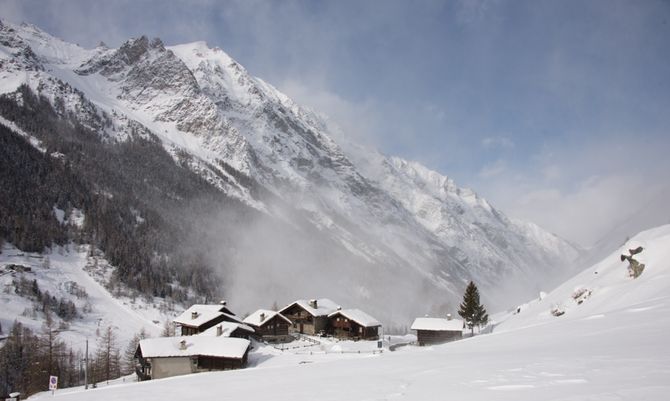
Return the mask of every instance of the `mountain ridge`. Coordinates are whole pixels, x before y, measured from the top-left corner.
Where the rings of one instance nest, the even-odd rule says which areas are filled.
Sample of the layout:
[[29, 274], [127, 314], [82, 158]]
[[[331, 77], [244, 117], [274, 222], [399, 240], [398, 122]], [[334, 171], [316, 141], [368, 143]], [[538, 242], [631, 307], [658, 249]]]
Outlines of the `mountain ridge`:
[[[278, 249], [277, 265], [271, 266], [271, 259], [256, 261], [251, 238], [245, 238], [249, 222], [232, 225], [223, 237], [232, 242], [226, 250], [210, 251], [209, 265], [236, 281], [223, 291], [250, 302], [242, 292], [256, 292], [269, 286], [257, 277], [276, 280], [266, 297], [289, 297], [291, 284], [287, 278], [302, 271], [298, 291], [333, 291], [327, 296], [371, 303], [373, 312], [388, 302], [402, 309], [401, 315], [414, 314], [456, 303], [467, 280], [479, 281], [490, 301], [502, 301], [502, 294], [494, 294], [502, 281], [518, 281], [524, 297], [547, 284], [548, 276], [569, 274], [565, 269], [579, 253], [572, 245], [534, 226], [512, 221], [473, 191], [457, 187], [453, 181], [414, 162], [336, 143], [329, 123], [262, 80], [249, 75], [243, 67], [219, 48], [210, 49], [203, 41], [167, 47], [158, 39], [143, 37], [127, 41], [117, 49], [102, 47], [89, 50], [58, 40], [32, 26], [15, 26], [2, 21], [0, 27], [3, 80], [2, 93], [10, 97], [22, 83], [47, 98], [50, 102], [112, 143], [122, 143], [135, 135], [154, 136], [177, 164], [194, 172], [222, 192], [275, 221], [256, 227], [277, 229], [275, 238], [267, 238], [267, 250], [286, 233], [277, 227], [296, 227], [285, 245], [304, 243], [307, 235], [322, 248], [295, 250]], [[207, 248], [221, 248], [219, 226], [230, 223], [212, 212], [211, 227], [206, 227]], [[391, 288], [412, 296], [441, 297], [442, 301], [416, 299], [409, 306], [387, 293]], [[320, 262], [318, 249], [333, 251], [332, 260], [315, 269]], [[343, 288], [333, 290], [330, 282], [343, 282]], [[382, 281], [388, 288], [376, 288]]]

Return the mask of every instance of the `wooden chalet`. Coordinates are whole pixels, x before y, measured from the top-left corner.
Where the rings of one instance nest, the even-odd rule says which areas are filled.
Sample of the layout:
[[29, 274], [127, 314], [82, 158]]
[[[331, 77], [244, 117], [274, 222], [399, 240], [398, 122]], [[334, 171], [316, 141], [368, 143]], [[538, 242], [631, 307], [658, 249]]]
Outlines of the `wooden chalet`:
[[172, 321], [176, 324], [175, 325], [180, 327], [181, 331], [181, 335], [186, 336], [199, 334], [222, 322], [242, 323], [240, 319], [227, 308], [225, 300], [220, 303], [212, 305], [200, 304], [193, 305]]
[[452, 319], [451, 315], [447, 315], [447, 318], [431, 318], [427, 317], [415, 319], [410, 329], [417, 331], [417, 341], [420, 346], [427, 345], [444, 343], [461, 339], [464, 325], [463, 321], [458, 319]]
[[263, 341], [272, 342], [287, 342], [293, 339], [289, 332], [289, 327], [293, 323], [279, 312], [263, 309], [258, 310], [243, 320], [243, 323], [252, 327], [255, 331], [255, 337]]
[[330, 334], [337, 338], [359, 340], [375, 340], [379, 339], [379, 330], [382, 324], [371, 316], [360, 310], [356, 309], [339, 309], [332, 313], [328, 316], [329, 322], [328, 328]]
[[324, 333], [327, 331], [328, 323], [328, 315], [337, 310], [338, 305], [329, 299], [323, 298], [324, 299], [298, 300], [290, 304], [279, 311], [284, 316], [291, 320], [292, 324], [289, 328], [289, 332], [313, 335]]
[[204, 336], [228, 337], [235, 338], [242, 338], [249, 339], [255, 332], [254, 328], [242, 323], [238, 323], [228, 322], [224, 321], [198, 334]]
[[199, 336], [190, 336], [154, 338], [141, 340], [135, 353], [136, 365], [136, 373], [139, 380], [157, 379], [187, 374], [209, 371], [239, 369], [246, 366], [250, 344], [249, 340], [238, 338], [217, 337], [197, 335]]

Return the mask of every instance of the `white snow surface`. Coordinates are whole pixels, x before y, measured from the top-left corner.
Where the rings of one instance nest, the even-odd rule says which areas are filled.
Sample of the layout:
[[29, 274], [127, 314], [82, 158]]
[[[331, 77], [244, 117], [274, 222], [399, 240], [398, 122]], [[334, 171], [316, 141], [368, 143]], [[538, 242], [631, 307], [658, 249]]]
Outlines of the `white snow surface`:
[[427, 317], [423, 317], [421, 318], [416, 318], [411, 326], [411, 330], [419, 330], [442, 331], [462, 331], [464, 326], [463, 325], [463, 321], [458, 319], [433, 318]]
[[316, 308], [312, 307], [309, 300], [303, 299], [297, 300], [285, 307], [279, 311], [281, 313], [288, 309], [294, 305], [297, 304], [303, 308], [307, 312], [311, 315], [317, 317], [322, 316], [326, 316], [337, 310], [339, 306], [338, 304], [331, 300], [326, 298], [322, 298], [317, 300]]
[[328, 317], [333, 317], [339, 315], [344, 317], [355, 322], [364, 327], [372, 327], [381, 326], [381, 324], [378, 320], [366, 313], [358, 309], [343, 309], [332, 313]]
[[[519, 313], [507, 313], [490, 333], [438, 346], [424, 347], [405, 346], [396, 351], [379, 354], [358, 354], [313, 352], [282, 352], [269, 347], [257, 351], [263, 355], [253, 368], [235, 371], [205, 373], [140, 383], [124, 384], [93, 390], [74, 389], [40, 394], [31, 399], [88, 400], [94, 398], [100, 401], [140, 398], [144, 400], [179, 400], [194, 397], [203, 400], [233, 400], [242, 398], [250, 401], [266, 399], [270, 393], [274, 399], [290, 401], [312, 399], [317, 393], [320, 400], [437, 400], [454, 398], [472, 401], [508, 400], [521, 401], [630, 400], [666, 401], [670, 390], [670, 349], [667, 345], [667, 334], [670, 329], [670, 224], [641, 233], [601, 262], [582, 272], [539, 300], [530, 303]], [[638, 257], [647, 267], [637, 280], [627, 276], [626, 265], [618, 259], [620, 252], [639, 245], [646, 248]], [[578, 305], [572, 298], [575, 287], [585, 286], [592, 290], [590, 296]], [[563, 303], [565, 314], [557, 318], [548, 313], [554, 303]]]
[[241, 329], [251, 333], [254, 333], [255, 330], [251, 327], [245, 324], [229, 322], [224, 321], [204, 331], [197, 335], [204, 336], [219, 336], [218, 332], [218, 328], [221, 327], [221, 332], [220, 336], [225, 337], [230, 337], [231, 333], [237, 329]]
[[[238, 338], [218, 337], [196, 335], [194, 336], [164, 337], [144, 339], [140, 341], [140, 347], [142, 351], [142, 356], [147, 358], [158, 357], [192, 356], [199, 355], [218, 357], [242, 359], [250, 345], [250, 341], [245, 339]], [[182, 340], [186, 346], [182, 347]]]
[[191, 306], [173, 320], [173, 322], [178, 324], [195, 327], [198, 327], [212, 320], [224, 315], [224, 313], [220, 312], [221, 306], [217, 305], [203, 305], [197, 304]]
[[247, 324], [252, 326], [259, 327], [263, 325], [272, 319], [277, 316], [291, 324], [291, 321], [287, 318], [278, 312], [266, 309], [260, 309], [243, 319], [243, 323]]
[[[34, 309], [34, 302], [15, 293], [11, 281], [22, 278], [31, 282], [35, 279], [42, 293], [47, 291], [58, 299], [63, 298], [74, 302], [80, 315], [59, 329], [59, 338], [75, 349], [82, 350], [88, 337], [91, 349], [95, 349], [96, 339], [99, 333], [109, 326], [113, 328], [118, 340], [117, 345], [123, 349], [134, 335], [143, 328], [149, 336], [157, 336], [161, 333], [162, 322], [170, 318], [157, 304], [141, 302], [123, 297], [118, 299], [100, 283], [106, 279], [112, 268], [104, 258], [97, 255], [93, 255], [88, 245], [61, 247], [56, 247], [49, 253], [43, 254], [23, 252], [8, 244], [4, 244], [0, 257], [0, 283], [4, 287], [0, 297], [0, 322], [6, 333], [16, 320], [38, 333], [42, 333], [43, 312]], [[31, 272], [17, 273], [8, 273], [4, 267], [10, 264], [23, 265], [31, 268]], [[80, 298], [73, 294], [72, 288], [83, 289], [87, 295]], [[53, 313], [53, 318], [60, 324], [59, 318]], [[84, 312], [87, 307], [91, 308], [91, 312]]]

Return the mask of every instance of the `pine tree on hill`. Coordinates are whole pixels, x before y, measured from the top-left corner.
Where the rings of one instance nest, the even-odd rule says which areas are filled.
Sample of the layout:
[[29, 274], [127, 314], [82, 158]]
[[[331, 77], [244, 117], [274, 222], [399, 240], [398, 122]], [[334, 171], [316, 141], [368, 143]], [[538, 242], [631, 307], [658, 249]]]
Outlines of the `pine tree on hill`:
[[463, 301], [460, 306], [458, 313], [465, 321], [467, 325], [471, 330], [471, 334], [474, 334], [474, 325], [479, 327], [488, 323], [488, 315], [484, 307], [480, 302], [480, 296], [476, 285], [471, 281], [466, 288], [463, 299]]

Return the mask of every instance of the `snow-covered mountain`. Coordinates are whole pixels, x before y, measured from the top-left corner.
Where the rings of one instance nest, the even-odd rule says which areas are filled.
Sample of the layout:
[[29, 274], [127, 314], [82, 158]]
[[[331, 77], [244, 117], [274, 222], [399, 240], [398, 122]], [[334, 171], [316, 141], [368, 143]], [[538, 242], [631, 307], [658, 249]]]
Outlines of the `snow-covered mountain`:
[[[455, 308], [467, 280], [476, 280], [487, 302], [519, 302], [557, 278], [564, 278], [579, 252], [572, 245], [532, 224], [511, 220], [470, 189], [459, 188], [452, 180], [417, 163], [386, 155], [351, 144], [337, 144], [332, 138], [335, 127], [315, 113], [299, 105], [267, 83], [249, 73], [222, 50], [201, 42], [166, 47], [159, 39], [133, 38], [118, 48], [85, 49], [53, 37], [31, 25], [0, 24], [0, 92], [20, 107], [23, 101], [18, 90], [22, 84], [49, 101], [62, 118], [74, 116], [78, 124], [97, 133], [105, 143], [123, 144], [137, 137], [155, 138], [177, 165], [198, 175], [226, 196], [259, 213], [252, 219], [222, 210], [200, 211], [202, 233], [193, 252], [201, 252], [207, 263], [224, 277], [223, 292], [230, 301], [250, 311], [261, 304], [282, 303], [298, 298], [327, 296], [347, 306], [358, 306], [388, 321], [400, 324], [412, 315]], [[58, 154], [58, 158], [75, 160], [76, 154]], [[514, 287], [513, 297], [503, 292]], [[19, 127], [30, 135], [30, 127]]]

